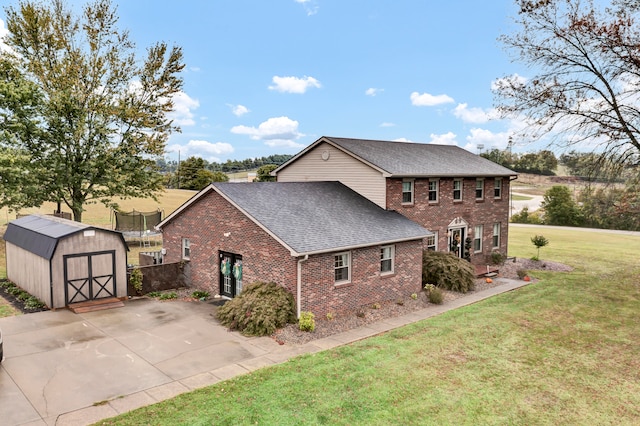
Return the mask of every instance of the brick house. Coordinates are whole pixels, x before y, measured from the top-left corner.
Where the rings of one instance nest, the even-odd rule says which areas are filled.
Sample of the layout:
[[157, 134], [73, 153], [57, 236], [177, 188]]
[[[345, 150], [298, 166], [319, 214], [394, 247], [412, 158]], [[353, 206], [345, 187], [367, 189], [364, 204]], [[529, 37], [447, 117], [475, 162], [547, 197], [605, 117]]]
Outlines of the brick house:
[[319, 316], [353, 309], [369, 304], [406, 297], [421, 290], [423, 240], [433, 234], [417, 223], [396, 212], [385, 209], [339, 182], [317, 182], [235, 183], [213, 183], [202, 190], [156, 226], [163, 232], [164, 262], [190, 261], [192, 286], [231, 298], [240, 293], [243, 284], [257, 281], [276, 282], [291, 292], [296, 300], [298, 313], [308, 310]]
[[473, 264], [486, 265], [493, 251], [507, 255], [508, 227], [510, 204], [510, 182], [518, 176], [515, 172], [456, 146], [328, 137], [322, 137], [273, 172], [278, 182], [339, 181], [386, 210], [395, 211], [416, 222], [434, 233], [425, 239], [425, 246], [429, 249], [454, 252], [461, 257], [468, 255]]

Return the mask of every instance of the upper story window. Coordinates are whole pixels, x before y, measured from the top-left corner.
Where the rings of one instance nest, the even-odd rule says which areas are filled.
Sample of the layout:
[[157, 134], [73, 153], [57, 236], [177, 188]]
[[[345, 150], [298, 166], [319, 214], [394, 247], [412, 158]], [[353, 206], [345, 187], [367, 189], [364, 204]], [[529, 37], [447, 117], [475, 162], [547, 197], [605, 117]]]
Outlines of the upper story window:
[[404, 180], [402, 183], [402, 203], [405, 204], [413, 204], [414, 200], [414, 181], [412, 180]]
[[494, 183], [494, 198], [499, 199], [501, 198], [502, 194], [502, 179], [500, 178], [495, 178]]
[[432, 203], [438, 202], [438, 197], [439, 181], [436, 179], [430, 179], [429, 182], [428, 197], [428, 201]]
[[453, 200], [456, 201], [462, 201], [463, 185], [463, 181], [460, 179], [455, 179], [453, 182]]
[[186, 238], [182, 238], [182, 258], [187, 260], [190, 259], [190, 240]]
[[380, 254], [380, 270], [381, 274], [386, 274], [394, 272], [394, 267], [395, 247], [392, 245], [386, 246], [381, 247]]
[[349, 252], [342, 252], [344, 253], [339, 253], [334, 256], [334, 278], [336, 284], [341, 284], [350, 282], [351, 278], [350, 273], [351, 268], [350, 261], [351, 256]]
[[475, 196], [476, 200], [480, 200], [484, 198], [484, 180], [482, 179], [476, 179], [476, 183]]

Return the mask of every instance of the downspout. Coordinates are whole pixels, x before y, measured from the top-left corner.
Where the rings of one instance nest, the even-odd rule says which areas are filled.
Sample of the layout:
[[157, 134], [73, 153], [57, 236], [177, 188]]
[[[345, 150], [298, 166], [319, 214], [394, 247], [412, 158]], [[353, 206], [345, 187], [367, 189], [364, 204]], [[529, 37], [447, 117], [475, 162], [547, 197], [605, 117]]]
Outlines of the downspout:
[[309, 256], [307, 253], [302, 259], [298, 259], [297, 268], [297, 298], [296, 296], [297, 302], [297, 318], [300, 318], [301, 308], [301, 297], [302, 289], [301, 291], [302, 281], [302, 263], [308, 260]]
[[54, 309], [53, 302], [54, 304], [54, 296], [52, 270], [52, 263], [50, 259], [49, 262], [49, 270], [50, 290], [50, 309]]

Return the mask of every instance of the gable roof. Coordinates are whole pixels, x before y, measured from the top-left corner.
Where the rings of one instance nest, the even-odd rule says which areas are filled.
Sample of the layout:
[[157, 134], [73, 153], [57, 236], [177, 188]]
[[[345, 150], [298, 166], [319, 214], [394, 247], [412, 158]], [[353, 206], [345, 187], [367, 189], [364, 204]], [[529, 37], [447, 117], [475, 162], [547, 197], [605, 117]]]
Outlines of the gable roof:
[[59, 241], [74, 234], [88, 230], [99, 230], [119, 235], [124, 245], [128, 249], [122, 233], [52, 216], [35, 214], [17, 219], [9, 223], [4, 235], [4, 240], [48, 260], [52, 258]]
[[159, 224], [156, 228], [161, 229], [199, 199], [213, 190], [218, 193], [288, 249], [293, 256], [339, 251], [362, 247], [422, 239], [432, 233], [419, 225], [396, 212], [385, 210], [339, 182], [254, 182], [252, 183], [213, 183], [198, 193]]
[[517, 176], [515, 172], [457, 146], [375, 140], [340, 138], [323, 136], [274, 171], [275, 174], [321, 143], [327, 143], [378, 170], [386, 177], [470, 177]]

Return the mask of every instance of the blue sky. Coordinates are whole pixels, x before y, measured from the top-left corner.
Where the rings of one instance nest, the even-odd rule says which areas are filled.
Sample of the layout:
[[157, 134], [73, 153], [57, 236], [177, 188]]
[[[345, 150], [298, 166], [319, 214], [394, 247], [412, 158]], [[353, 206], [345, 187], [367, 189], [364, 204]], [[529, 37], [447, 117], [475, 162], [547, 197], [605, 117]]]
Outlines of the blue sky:
[[[172, 118], [182, 127], [182, 133], [172, 135], [167, 147], [167, 158], [199, 156], [209, 161], [222, 161], [280, 154], [294, 154], [324, 135], [328, 136], [454, 144], [477, 154], [480, 143], [486, 149], [506, 147], [509, 136], [520, 123], [495, 118], [491, 85], [496, 79], [515, 73], [526, 76], [520, 65], [512, 63], [496, 39], [500, 34], [513, 31], [512, 22], [516, 10], [512, 0], [493, 0], [489, 2], [474, 0], [213, 0], [207, 1], [113, 0], [118, 9], [121, 28], [128, 29], [142, 56], [145, 48], [160, 40], [183, 47], [185, 61], [184, 90], [176, 100], [177, 111]], [[532, 146], [516, 144], [514, 151], [532, 150]], [[2, 10], [0, 31], [6, 30]], [[71, 4], [80, 5], [84, 2], [74, 0]]]

